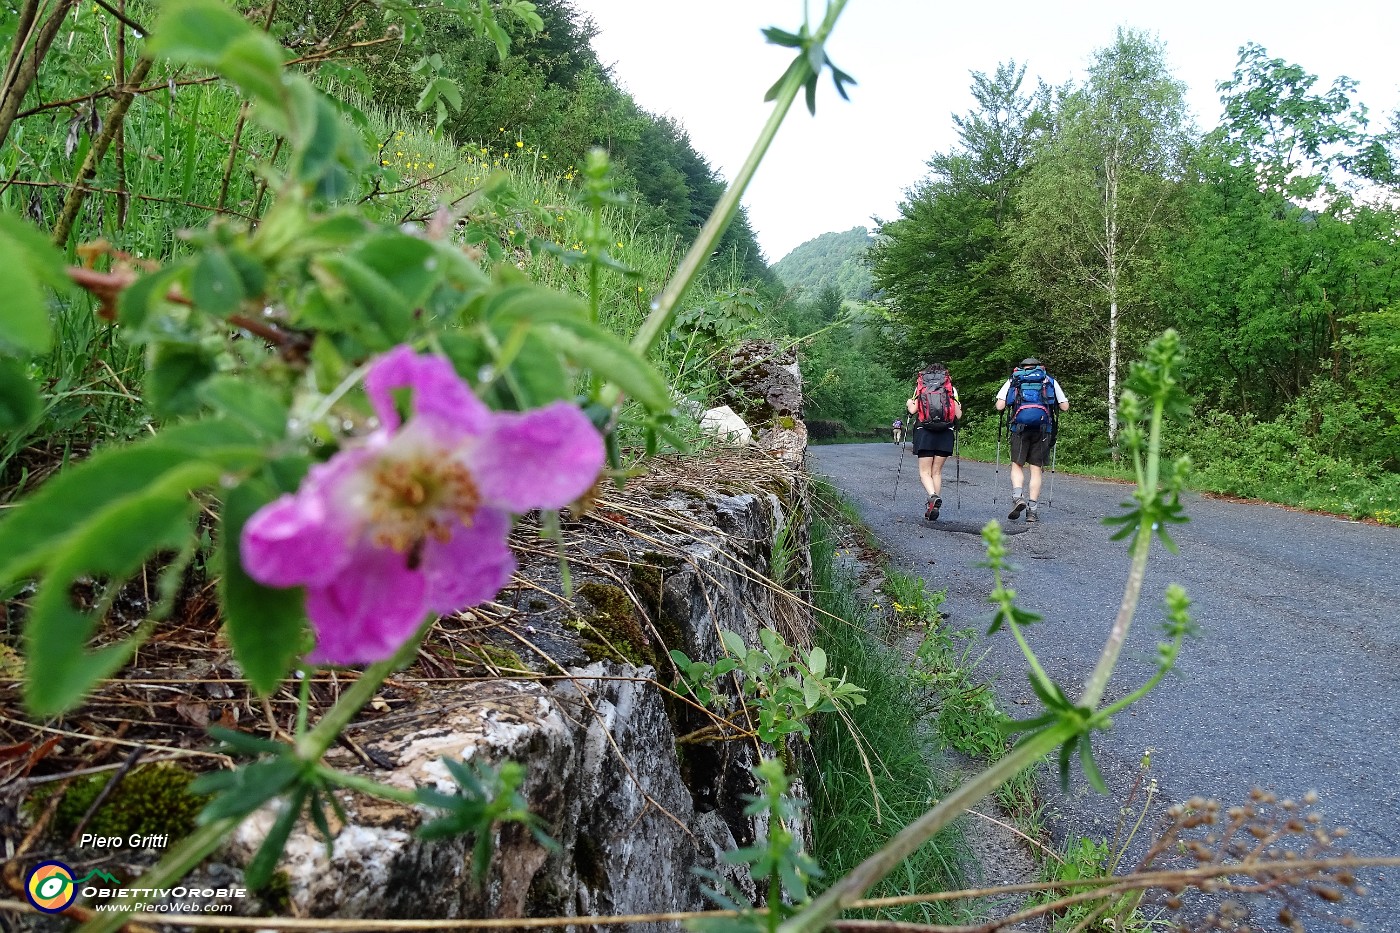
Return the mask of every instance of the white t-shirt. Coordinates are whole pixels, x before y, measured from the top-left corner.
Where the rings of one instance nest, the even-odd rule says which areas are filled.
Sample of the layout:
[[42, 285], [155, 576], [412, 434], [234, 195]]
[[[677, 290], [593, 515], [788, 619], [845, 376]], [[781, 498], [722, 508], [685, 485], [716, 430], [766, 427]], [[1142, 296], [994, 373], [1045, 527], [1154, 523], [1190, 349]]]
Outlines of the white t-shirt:
[[[1068, 404], [1069, 400], [1059, 383], [1053, 377], [1049, 377], [1054, 388], [1056, 399], [1059, 404]], [[1009, 393], [1012, 381], [1008, 378], [1003, 384], [996, 397], [997, 401], [1005, 402]]]

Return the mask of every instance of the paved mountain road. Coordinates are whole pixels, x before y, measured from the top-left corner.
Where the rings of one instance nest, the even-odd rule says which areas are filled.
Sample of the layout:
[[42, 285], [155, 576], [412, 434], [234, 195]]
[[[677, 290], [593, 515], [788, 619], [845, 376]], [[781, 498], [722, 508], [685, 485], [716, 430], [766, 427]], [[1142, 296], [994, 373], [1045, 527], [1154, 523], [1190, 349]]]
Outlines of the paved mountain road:
[[[1328, 825], [1350, 827], [1349, 846], [1359, 855], [1400, 855], [1400, 530], [1267, 506], [1187, 496], [1185, 506], [1191, 522], [1175, 533], [1180, 555], [1155, 546], [1137, 618], [1106, 698], [1117, 699], [1151, 676], [1166, 583], [1178, 582], [1187, 589], [1202, 637], [1187, 641], [1174, 675], [1094, 738], [1097, 759], [1116, 798], [1097, 796], [1076, 771], [1068, 797], [1053, 789], [1052, 808], [1064, 816], [1059, 829], [1108, 837], [1143, 750], [1150, 747], [1164, 805], [1200, 794], [1236, 804], [1256, 785], [1296, 798], [1315, 788]], [[995, 484], [993, 465], [963, 461], [960, 511], [953, 463], [947, 464], [943, 514], [939, 523], [924, 523], [915, 459], [889, 443], [811, 447], [808, 470], [827, 477], [853, 501], [896, 565], [921, 573], [934, 589], [945, 587], [951, 625], [986, 629], [991, 583], [978, 530], [993, 517], [1016, 534], [1007, 540], [1019, 604], [1046, 617], [1027, 634], [1048, 673], [1073, 697], [1096, 661], [1120, 599], [1128, 564], [1125, 543], [1112, 541], [1100, 518], [1120, 512], [1129, 486], [1062, 474], [1037, 526], [1007, 522], [1011, 491], [1005, 462]], [[1020, 718], [1038, 708], [1011, 637], [985, 637], [986, 661], [1005, 709]], [[1400, 931], [1400, 869], [1370, 870], [1361, 876], [1371, 893], [1347, 907], [1368, 931]]]

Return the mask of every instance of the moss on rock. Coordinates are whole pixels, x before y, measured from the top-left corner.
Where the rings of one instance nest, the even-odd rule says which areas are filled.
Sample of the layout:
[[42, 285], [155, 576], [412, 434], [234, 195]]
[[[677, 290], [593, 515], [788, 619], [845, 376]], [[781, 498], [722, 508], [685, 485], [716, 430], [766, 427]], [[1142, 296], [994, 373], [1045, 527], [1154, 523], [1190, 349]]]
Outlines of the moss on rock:
[[[209, 798], [189, 791], [196, 774], [173, 763], [160, 763], [136, 768], [124, 776], [87, 823], [83, 831], [102, 836], [118, 836], [168, 834], [171, 843], [193, 831], [196, 817]], [[103, 789], [115, 777], [110, 773], [99, 773], [75, 780], [66, 790], [54, 814], [50, 830], [56, 837], [65, 838], [71, 835]], [[31, 818], [37, 817], [52, 797], [53, 790], [44, 787], [30, 797], [26, 805]]]

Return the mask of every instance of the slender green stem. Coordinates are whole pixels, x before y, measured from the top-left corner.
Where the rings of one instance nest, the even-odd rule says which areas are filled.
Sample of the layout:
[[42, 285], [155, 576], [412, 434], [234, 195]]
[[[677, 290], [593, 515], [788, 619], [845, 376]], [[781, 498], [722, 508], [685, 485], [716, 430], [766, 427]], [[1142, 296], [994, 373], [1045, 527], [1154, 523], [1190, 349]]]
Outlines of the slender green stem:
[[1019, 625], [1014, 622], [1009, 622], [1009, 627], [1028, 662], [1034, 674], [1041, 683], [1047, 686], [1053, 683], [1043, 669], [1024, 636]]
[[1067, 724], [1057, 724], [1024, 740], [1008, 754], [979, 774], [965, 782], [950, 795], [902, 830], [883, 847], [835, 883], [799, 914], [789, 919], [778, 928], [778, 933], [816, 933], [829, 925], [839, 914], [902, 861], [955, 819], [1025, 767], [1034, 763], [1075, 734], [1075, 726]]
[[[795, 69], [787, 77], [778, 93], [773, 110], [759, 135], [752, 150], [721, 198], [678, 268], [653, 306], [651, 312], [632, 342], [633, 349], [646, 356], [669, 327], [682, 299], [701, 269], [708, 260], [739, 207], [742, 196], [808, 76], [806, 71]], [[825, 43], [848, 0], [830, 0], [824, 20], [812, 40], [817, 43]]]
[[[336, 740], [340, 733], [364, 705], [372, 699], [386, 677], [396, 669], [399, 660], [395, 657], [369, 666], [310, 732], [298, 738], [295, 744], [297, 756], [308, 763], [318, 761]], [[418, 640], [416, 636], [408, 643], [416, 647]]]
[[[238, 817], [228, 817], [200, 827], [166, 854], [156, 866], [127, 888], [133, 890], [166, 888], [177, 882], [215, 850], [240, 821]], [[151, 900], [151, 895], [120, 899], [123, 905], [133, 909], [96, 913], [94, 917], [80, 928], [80, 933], [113, 933], [129, 920], [135, 908]]]
[[417, 799], [415, 792], [406, 789], [389, 786], [364, 777], [329, 768], [320, 768], [317, 773], [328, 782], [373, 797], [407, 805], [413, 805]]
[[301, 675], [295, 731], [295, 735], [298, 739], [306, 732], [309, 710], [310, 691], [312, 675], [312, 671], [303, 666], [299, 666], [298, 670]]
[[[1124, 644], [1141, 595], [1153, 531], [1151, 526], [1153, 511], [1146, 508], [1144, 503], [1142, 522], [1134, 541], [1130, 571], [1124, 593], [1115, 622], [1098, 661], [1081, 698], [1080, 705], [1095, 709], [1101, 699]], [[1147, 454], [1141, 489], [1143, 496], [1159, 496], [1158, 485], [1161, 432], [1165, 409], [1164, 400], [1159, 398], [1155, 403], [1150, 423]]]
[[[1131, 705], [1151, 691], [1166, 675], [1170, 669], [1170, 665], [1162, 664], [1149, 680], [1136, 690], [1100, 711], [1099, 716], [1106, 718]], [[1182, 637], [1176, 637], [1173, 642], [1179, 647]]]

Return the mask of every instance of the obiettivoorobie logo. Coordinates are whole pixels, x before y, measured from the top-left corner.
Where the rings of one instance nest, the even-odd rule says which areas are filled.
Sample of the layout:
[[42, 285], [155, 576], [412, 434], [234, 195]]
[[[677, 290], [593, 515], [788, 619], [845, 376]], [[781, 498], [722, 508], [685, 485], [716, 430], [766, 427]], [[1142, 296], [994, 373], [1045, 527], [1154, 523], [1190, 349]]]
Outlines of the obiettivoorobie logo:
[[26, 895], [31, 904], [41, 911], [48, 913], [59, 913], [71, 906], [77, 896], [80, 886], [92, 879], [96, 878], [118, 887], [123, 883], [106, 872], [95, 869], [80, 879], [75, 879], [72, 869], [61, 861], [45, 861], [32, 868], [26, 880]]

